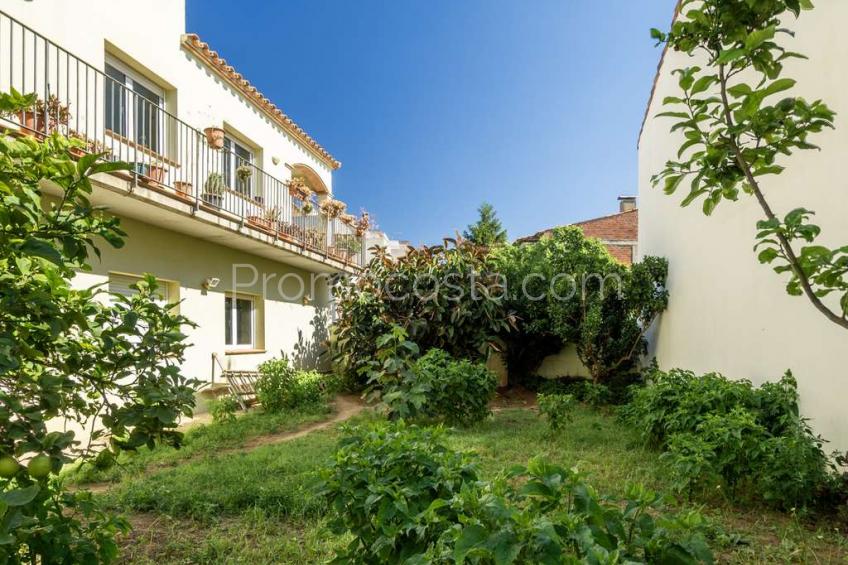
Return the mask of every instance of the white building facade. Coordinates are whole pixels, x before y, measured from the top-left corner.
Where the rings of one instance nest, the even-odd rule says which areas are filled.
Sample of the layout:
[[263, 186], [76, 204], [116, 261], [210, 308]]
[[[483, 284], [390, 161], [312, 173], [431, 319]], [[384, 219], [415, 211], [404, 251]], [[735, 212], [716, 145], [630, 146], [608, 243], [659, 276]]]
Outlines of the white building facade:
[[198, 37], [186, 33], [184, 0], [89, 0], [85, 2], [8, 0], [0, 8], [0, 91], [36, 92], [40, 102], [32, 111], [0, 119], [0, 124], [16, 135], [42, 136], [53, 131], [82, 140], [89, 151], [108, 151], [112, 159], [132, 163], [132, 171], [97, 176], [92, 201], [120, 218], [129, 238], [121, 250], [102, 244], [103, 256], [90, 273], [79, 273], [75, 285], [106, 284], [114, 292], [131, 292], [129, 286], [142, 274], [151, 273], [161, 281], [164, 299], [179, 305], [180, 312], [199, 326], [189, 332], [190, 348], [184, 370], [187, 375], [204, 380], [211, 379], [214, 353], [225, 368], [250, 369], [283, 351], [304, 366], [315, 366], [325, 336], [330, 304], [328, 279], [339, 274], [356, 275], [364, 259], [364, 233], [337, 209], [330, 212], [323, 204], [339, 204], [333, 197], [333, 173], [341, 164]]
[[[651, 346], [661, 368], [681, 367], [699, 372], [719, 371], [729, 378], [750, 379], [754, 384], [776, 380], [789, 368], [798, 380], [802, 412], [833, 449], [848, 450], [848, 332], [827, 320], [805, 298], [789, 296], [785, 290], [786, 276], [774, 273], [769, 265], [760, 265], [753, 249], [756, 223], [764, 217], [754, 197], [741, 195], [739, 203], [722, 202], [710, 217], [704, 216], [698, 203], [683, 209], [679, 204], [689, 187], [681, 186], [674, 197], [651, 185], [651, 176], [661, 171], [668, 159], [675, 159], [682, 137], [668, 132], [674, 120], [655, 118], [666, 96], [678, 96], [677, 78], [671, 70], [699, 63], [669, 50], [661, 63], [639, 143], [639, 253], [666, 257], [669, 261], [669, 306], [654, 330]], [[787, 49], [805, 54], [810, 60], [787, 60], [785, 75], [799, 81], [791, 93], [810, 100], [823, 99], [837, 114], [836, 129], [815, 135], [814, 141], [822, 151], [802, 151], [780, 161], [787, 167], [783, 175], [763, 177], [763, 190], [779, 217], [800, 206], [816, 211], [815, 223], [822, 227], [821, 244], [836, 248], [848, 244], [848, 128], [843, 118], [848, 114], [848, 76], [843, 68], [848, 57], [848, 40], [843, 29], [848, 17], [848, 3], [841, 0], [818, 0], [813, 11], [803, 12], [799, 20], [787, 15], [782, 24], [796, 32], [795, 37], [778, 36]]]

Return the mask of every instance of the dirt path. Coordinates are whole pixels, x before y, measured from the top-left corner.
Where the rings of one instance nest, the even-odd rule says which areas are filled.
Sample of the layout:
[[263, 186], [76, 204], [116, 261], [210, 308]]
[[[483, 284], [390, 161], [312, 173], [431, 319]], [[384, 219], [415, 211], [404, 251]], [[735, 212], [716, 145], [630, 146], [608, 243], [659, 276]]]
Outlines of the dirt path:
[[272, 445], [294, 440], [319, 430], [325, 429], [349, 419], [360, 413], [366, 406], [359, 397], [351, 395], [340, 395], [334, 400], [335, 414], [331, 419], [307, 425], [300, 429], [255, 437], [248, 440], [242, 445], [234, 448], [224, 449], [216, 453], [223, 454], [228, 454], [249, 452], [261, 446]]
[[[220, 450], [215, 453], [216, 456], [246, 453], [263, 446], [279, 444], [291, 441], [317, 431], [325, 429], [347, 420], [357, 415], [365, 409], [366, 405], [358, 396], [350, 395], [340, 395], [335, 398], [334, 403], [335, 414], [330, 419], [310, 424], [294, 430], [258, 436], [249, 439], [239, 446]], [[73, 486], [81, 490], [86, 490], [93, 493], [104, 493], [118, 484], [111, 482], [101, 482]], [[144, 471], [143, 476], [149, 475], [171, 466], [153, 465]], [[205, 456], [199, 453], [181, 460], [176, 464], [183, 464]]]

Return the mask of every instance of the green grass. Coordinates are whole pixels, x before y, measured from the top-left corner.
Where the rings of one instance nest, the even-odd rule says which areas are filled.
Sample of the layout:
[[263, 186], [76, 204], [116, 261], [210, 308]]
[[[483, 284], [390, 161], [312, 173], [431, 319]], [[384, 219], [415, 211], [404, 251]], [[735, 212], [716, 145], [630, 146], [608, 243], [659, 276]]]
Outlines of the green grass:
[[176, 467], [125, 481], [106, 496], [106, 504], [112, 508], [148, 512], [156, 512], [208, 522], [224, 516], [231, 517], [250, 509], [259, 509], [271, 516], [293, 516], [298, 518], [318, 515], [324, 510], [320, 499], [314, 496], [317, 471], [324, 466], [334, 451], [337, 440], [337, 432], [317, 433], [282, 444], [263, 446], [247, 453], [213, 454]]
[[[265, 446], [245, 454], [215, 454], [213, 450], [176, 467], [126, 478], [103, 499], [110, 507], [128, 512], [139, 528], [123, 545], [127, 563], [235, 563], [320, 562], [332, 556], [334, 546], [347, 541], [335, 538], [325, 527], [323, 504], [315, 495], [316, 471], [330, 461], [340, 434], [338, 427], [332, 427], [289, 442]], [[447, 440], [454, 448], [474, 450], [479, 456], [483, 477], [489, 477], [540, 454], [557, 463], [578, 467], [601, 492], [621, 496], [628, 482], [641, 482], [661, 492], [670, 492], [670, 484], [657, 453], [640, 447], [634, 433], [611, 416], [580, 406], [566, 432], [551, 436], [534, 412], [520, 409], [499, 411], [493, 419], [470, 429], [450, 432]], [[759, 508], [739, 507], [722, 500], [709, 504], [681, 501], [674, 506], [699, 508], [710, 519], [715, 536], [713, 545], [719, 561], [737, 563], [844, 562], [848, 557], [845, 537], [827, 522], [812, 526], [790, 516]], [[363, 422], [375, 416], [361, 415], [354, 422]]]
[[145, 447], [134, 453], [125, 453], [120, 456], [116, 465], [106, 469], [100, 469], [92, 465], [75, 468], [66, 473], [66, 479], [73, 483], [84, 484], [99, 482], [117, 482], [126, 477], [132, 477], [156, 467], [166, 467], [178, 465], [190, 459], [239, 448], [251, 439], [291, 431], [305, 425], [327, 419], [333, 409], [328, 405], [317, 405], [276, 414], [267, 414], [259, 410], [249, 412], [238, 417], [235, 422], [202, 424], [189, 428], [185, 434], [183, 444], [179, 449], [161, 446], [151, 450]]

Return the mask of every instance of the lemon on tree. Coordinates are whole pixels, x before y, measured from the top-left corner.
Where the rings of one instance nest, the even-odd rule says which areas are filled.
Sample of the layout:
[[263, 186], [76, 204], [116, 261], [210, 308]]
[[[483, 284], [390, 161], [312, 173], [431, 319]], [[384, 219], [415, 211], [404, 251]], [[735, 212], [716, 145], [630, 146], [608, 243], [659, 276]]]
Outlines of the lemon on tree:
[[0, 458], [0, 477], [5, 478], [12, 478], [19, 470], [20, 466], [16, 460], [10, 456], [6, 455], [1, 457]]
[[52, 465], [50, 457], [47, 455], [42, 454], [35, 457], [28, 463], [27, 468], [31, 477], [38, 479], [44, 478], [48, 476], [52, 469]]

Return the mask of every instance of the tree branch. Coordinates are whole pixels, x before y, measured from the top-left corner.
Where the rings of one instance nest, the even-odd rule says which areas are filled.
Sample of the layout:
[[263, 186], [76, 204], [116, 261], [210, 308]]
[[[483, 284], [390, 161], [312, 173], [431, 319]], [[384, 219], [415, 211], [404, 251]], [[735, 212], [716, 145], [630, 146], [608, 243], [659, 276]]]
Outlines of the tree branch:
[[[801, 268], [798, 258], [785, 235], [778, 231], [776, 235], [789, 265], [798, 278], [803, 291], [810, 301], [827, 319], [843, 328], [848, 329], [848, 320], [840, 316], [827, 307], [815, 293], [807, 276]], [[741, 151], [735, 134], [730, 133], [728, 137], [738, 165], [743, 172], [748, 183], [767, 219], [772, 220], [779, 220], [764, 197], [759, 185]], [[723, 111], [726, 124], [730, 130], [735, 128], [727, 93], [727, 84], [728, 78], [725, 73], [725, 65], [721, 64], [719, 68], [720, 88]]]

